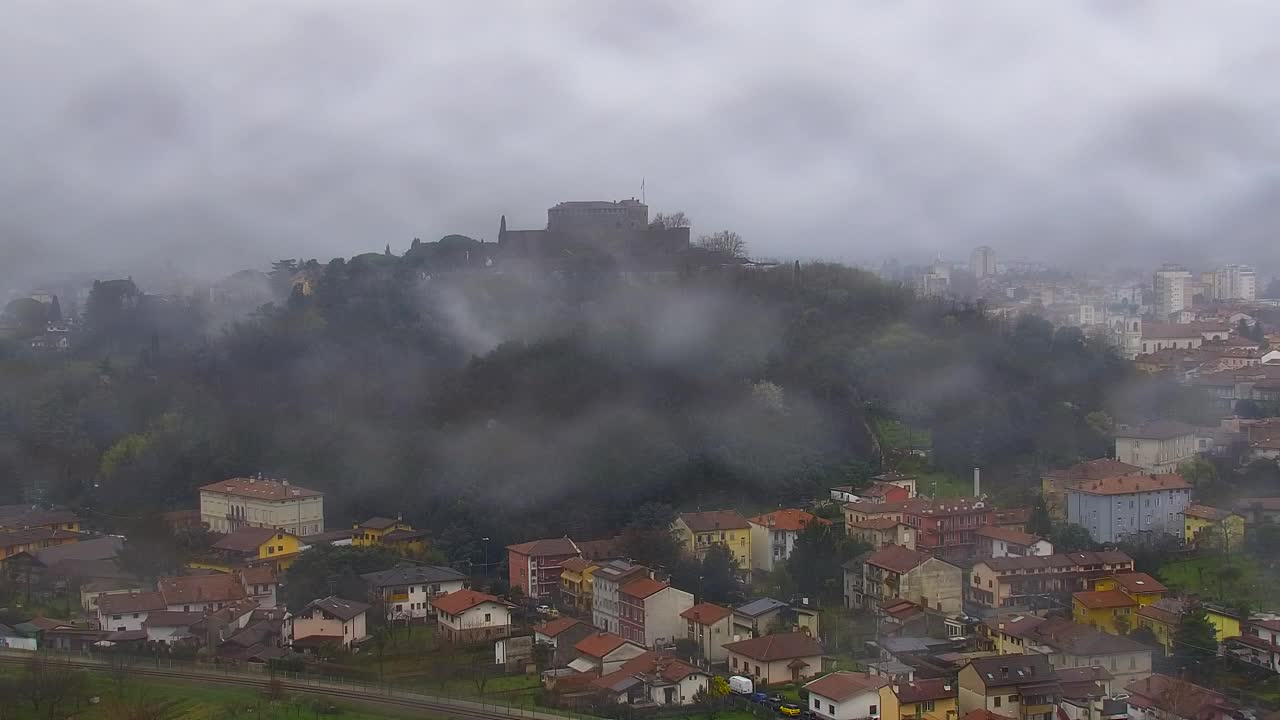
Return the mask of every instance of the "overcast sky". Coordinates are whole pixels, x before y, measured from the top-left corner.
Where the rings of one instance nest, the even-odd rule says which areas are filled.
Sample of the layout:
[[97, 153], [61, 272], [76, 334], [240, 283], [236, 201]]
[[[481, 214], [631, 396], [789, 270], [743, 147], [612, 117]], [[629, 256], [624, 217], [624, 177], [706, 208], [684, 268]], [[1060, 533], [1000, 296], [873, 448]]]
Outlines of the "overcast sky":
[[965, 257], [975, 244], [992, 244], [1001, 258], [1027, 257], [1076, 263], [1249, 262], [1276, 268], [1279, 251], [1280, 2], [1254, 2], [965, 2], [700, 0], [481, 2], [224, 0], [220, 2], [8, 0], [0, 16], [0, 275], [47, 269], [132, 268], [169, 261], [195, 272], [220, 272], [290, 255], [329, 259], [457, 232], [494, 241], [501, 213], [513, 228], [542, 227], [546, 208], [559, 200], [637, 197], [644, 177], [652, 210], [686, 210], [699, 232], [735, 228], [757, 255], [871, 262], [892, 255]]

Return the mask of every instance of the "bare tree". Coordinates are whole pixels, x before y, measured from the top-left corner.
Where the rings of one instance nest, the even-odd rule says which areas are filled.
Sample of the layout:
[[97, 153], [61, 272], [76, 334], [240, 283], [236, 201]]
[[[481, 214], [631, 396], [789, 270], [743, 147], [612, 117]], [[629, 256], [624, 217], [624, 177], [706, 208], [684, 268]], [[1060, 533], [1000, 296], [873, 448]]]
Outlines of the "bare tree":
[[738, 233], [726, 229], [713, 234], [700, 236], [696, 242], [696, 246], [734, 258], [745, 258], [747, 250], [746, 243]]
[[667, 229], [686, 228], [691, 226], [691, 221], [684, 211], [677, 211], [672, 213], [657, 213], [650, 223], [651, 227]]
[[83, 673], [77, 672], [68, 663], [52, 661], [37, 655], [27, 661], [23, 678], [19, 684], [19, 689], [31, 704], [34, 711], [39, 712], [43, 709], [51, 720], [64, 716], [67, 706], [82, 699], [87, 689], [87, 680]]

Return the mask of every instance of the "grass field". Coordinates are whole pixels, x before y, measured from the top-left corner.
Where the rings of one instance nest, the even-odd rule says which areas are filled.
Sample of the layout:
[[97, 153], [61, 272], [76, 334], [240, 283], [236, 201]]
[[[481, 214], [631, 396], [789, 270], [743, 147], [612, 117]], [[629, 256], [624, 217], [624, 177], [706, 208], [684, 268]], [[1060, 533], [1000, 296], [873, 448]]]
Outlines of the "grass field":
[[889, 449], [904, 450], [912, 449], [917, 450], [928, 450], [932, 448], [931, 432], [925, 429], [911, 428], [900, 422], [893, 420], [875, 420], [875, 428], [881, 443]]
[[[172, 703], [172, 713], [163, 716], [172, 720], [231, 720], [242, 717], [256, 718], [260, 720], [304, 720], [318, 716], [315, 702], [318, 698], [321, 707], [334, 707], [336, 712], [322, 716], [339, 720], [398, 720], [411, 717], [424, 718], [420, 712], [406, 710], [405, 714], [376, 713], [360, 707], [335, 705], [326, 699], [313, 696], [288, 694], [273, 702], [256, 690], [133, 677], [124, 682], [122, 697], [124, 708]], [[99, 697], [101, 702], [92, 705], [86, 700], [77, 705], [69, 700], [60, 716], [74, 716], [79, 720], [113, 720], [119, 717], [138, 716], [136, 712], [125, 710], [118, 704], [118, 689], [112, 678], [100, 673], [87, 673], [89, 688], [84, 698]], [[50, 708], [45, 702], [38, 712], [26, 696], [19, 692], [12, 702], [0, 698], [5, 720], [48, 720]], [[24, 671], [15, 668], [5, 667], [0, 673], [0, 678], [21, 683]]]
[[[1271, 607], [1280, 593], [1280, 584], [1277, 579], [1261, 572], [1254, 560], [1236, 554], [1228, 560], [1220, 557], [1201, 558], [1166, 564], [1158, 573], [1162, 581], [1172, 589], [1182, 592], [1195, 594], [1203, 598], [1231, 604], [1243, 602], [1254, 608]], [[1222, 572], [1222, 568], [1233, 568], [1235, 574]]]

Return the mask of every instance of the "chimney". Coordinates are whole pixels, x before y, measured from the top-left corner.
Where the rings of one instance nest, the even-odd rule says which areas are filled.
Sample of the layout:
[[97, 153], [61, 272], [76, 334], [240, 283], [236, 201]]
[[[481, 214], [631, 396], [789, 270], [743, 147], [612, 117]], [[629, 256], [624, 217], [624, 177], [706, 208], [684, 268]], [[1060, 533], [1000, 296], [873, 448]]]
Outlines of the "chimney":
[[975, 466], [973, 472], [973, 494], [975, 498], [981, 496], [980, 479], [980, 468]]

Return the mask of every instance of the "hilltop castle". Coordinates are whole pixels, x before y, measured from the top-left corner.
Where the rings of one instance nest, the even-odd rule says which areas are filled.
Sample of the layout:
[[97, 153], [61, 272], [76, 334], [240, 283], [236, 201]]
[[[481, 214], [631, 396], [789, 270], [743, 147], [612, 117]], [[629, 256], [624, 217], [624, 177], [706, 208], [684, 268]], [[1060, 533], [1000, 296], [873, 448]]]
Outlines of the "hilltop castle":
[[539, 263], [557, 263], [575, 260], [611, 260], [620, 267], [659, 267], [672, 264], [675, 257], [690, 250], [690, 231], [688, 227], [674, 228], [650, 225], [647, 205], [633, 198], [614, 202], [602, 201], [585, 201], [563, 202], [549, 209], [547, 228], [535, 230], [507, 230], [505, 214], [501, 219], [498, 237], [500, 255], [505, 260], [521, 260]]

